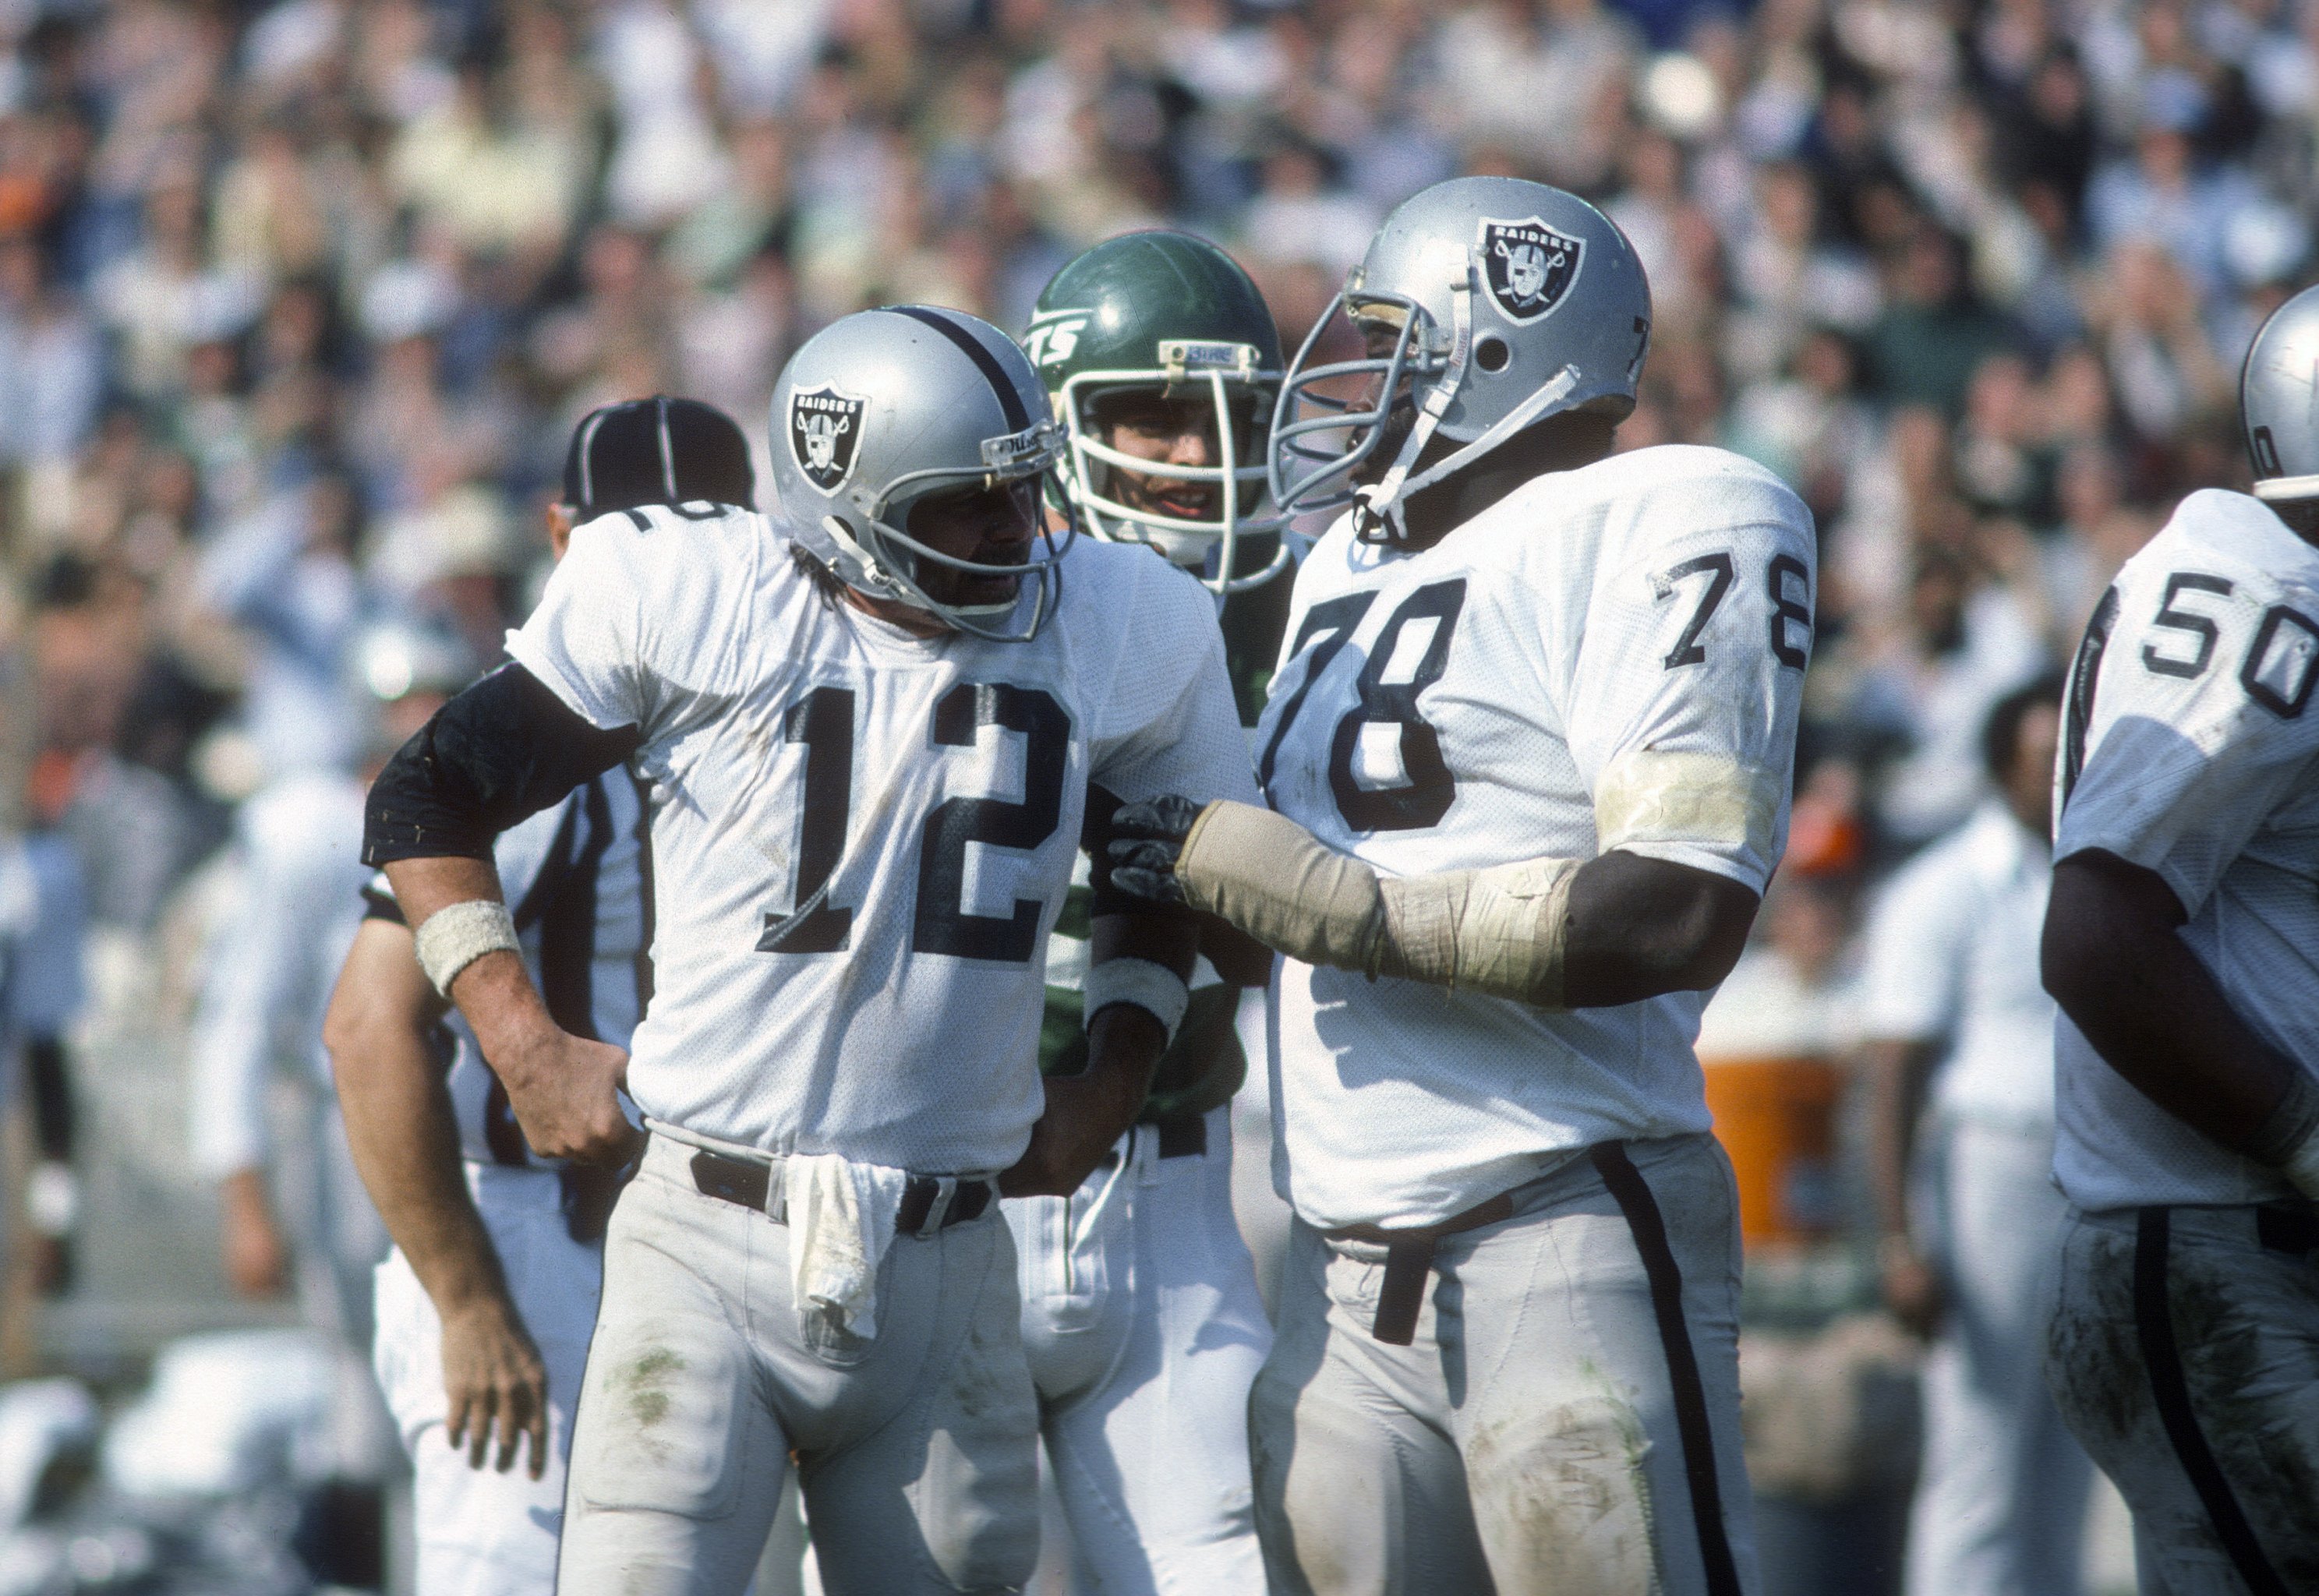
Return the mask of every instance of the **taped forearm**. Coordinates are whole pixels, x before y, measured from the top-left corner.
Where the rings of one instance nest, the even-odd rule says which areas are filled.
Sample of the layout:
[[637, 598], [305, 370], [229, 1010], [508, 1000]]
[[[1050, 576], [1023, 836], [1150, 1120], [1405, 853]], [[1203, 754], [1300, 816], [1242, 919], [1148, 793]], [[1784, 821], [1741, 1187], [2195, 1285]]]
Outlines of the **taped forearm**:
[[1381, 887], [1385, 927], [1379, 972], [1515, 999], [1545, 1008], [1566, 1007], [1565, 973], [1569, 885], [1578, 861], [1548, 857], [1477, 870], [1385, 880]]
[[1384, 927], [1383, 906], [1376, 874], [1362, 861], [1328, 849], [1297, 823], [1261, 807], [1222, 800], [1205, 807], [1186, 837], [1174, 870], [1190, 907], [1217, 915], [1270, 947], [1303, 961], [1376, 974]]
[[1548, 858], [1475, 870], [1382, 880], [1362, 861], [1328, 848], [1294, 821], [1252, 806], [1223, 802], [1207, 807], [1187, 837], [1174, 871], [1192, 907], [1216, 915], [1268, 945], [1306, 962], [1477, 991], [1553, 1008], [1562, 1006], [1568, 886], [1577, 861]]
[[600, 730], [565, 706], [551, 690], [520, 666], [509, 663], [456, 696], [393, 755], [373, 785], [366, 806], [364, 862], [374, 866], [411, 858], [459, 857], [489, 860], [494, 836], [631, 755], [641, 742], [637, 727]]

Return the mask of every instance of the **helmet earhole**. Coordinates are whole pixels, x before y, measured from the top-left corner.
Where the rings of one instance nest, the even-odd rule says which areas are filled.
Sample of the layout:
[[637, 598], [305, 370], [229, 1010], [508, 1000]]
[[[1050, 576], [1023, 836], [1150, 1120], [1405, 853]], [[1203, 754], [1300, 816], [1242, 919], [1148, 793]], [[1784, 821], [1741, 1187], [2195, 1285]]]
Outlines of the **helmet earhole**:
[[1511, 352], [1508, 345], [1503, 339], [1493, 336], [1485, 336], [1477, 341], [1475, 351], [1475, 364], [1485, 373], [1494, 374], [1503, 371], [1510, 363]]

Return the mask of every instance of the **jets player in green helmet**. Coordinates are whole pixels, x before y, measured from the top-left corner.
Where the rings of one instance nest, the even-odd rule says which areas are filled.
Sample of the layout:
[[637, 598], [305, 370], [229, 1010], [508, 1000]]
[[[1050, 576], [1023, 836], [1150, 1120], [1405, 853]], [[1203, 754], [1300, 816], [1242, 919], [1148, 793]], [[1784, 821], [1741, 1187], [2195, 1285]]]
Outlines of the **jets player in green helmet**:
[[1190, 233], [1154, 229], [1123, 234], [1094, 246], [1060, 269], [1038, 299], [1024, 342], [1069, 438], [1061, 481], [1080, 526], [1098, 538], [1150, 545], [1218, 595], [1229, 669], [1244, 720], [1255, 724], [1286, 622], [1290, 572], [1297, 545], [1270, 499], [1264, 465], [1284, 364], [1271, 311], [1249, 275], [1220, 248]]
[[1070, 451], [1064, 480], [1085, 527], [1109, 540], [1150, 543], [1221, 596], [1259, 587], [1286, 571], [1292, 560], [1266, 489], [1268, 439], [1283, 368], [1279, 339], [1270, 311], [1249, 275], [1219, 248], [1189, 233], [1156, 230], [1123, 234], [1089, 248], [1059, 271], [1039, 297], [1024, 342], [1068, 435]]
[[[1231, 1101], [1247, 1072], [1237, 1023], [1242, 994], [1203, 960], [1192, 980], [1188, 1006], [1137, 1123], [1073, 1195], [1006, 1201], [1021, 1265], [1023, 1337], [1041, 1403], [1042, 1433], [1070, 1529], [1080, 1589], [1261, 1591], [1245, 1421], [1247, 1394], [1271, 1340], [1251, 1261], [1232, 1214]], [[1293, 553], [1266, 495], [1263, 465], [1282, 362], [1272, 317], [1249, 276], [1213, 243], [1178, 231], [1142, 231], [1104, 241], [1066, 265], [1042, 292], [1024, 342], [1069, 441], [1060, 485], [1082, 529], [1106, 541], [1142, 543], [1216, 593], [1234, 690], [1251, 725], [1281, 637]], [[1084, 1068], [1082, 973], [1109, 902], [1084, 860], [1048, 947], [1048, 1003], [1041, 1063], [1050, 1075]], [[1087, 841], [1098, 859], [1115, 798], [1097, 789], [1087, 795]]]

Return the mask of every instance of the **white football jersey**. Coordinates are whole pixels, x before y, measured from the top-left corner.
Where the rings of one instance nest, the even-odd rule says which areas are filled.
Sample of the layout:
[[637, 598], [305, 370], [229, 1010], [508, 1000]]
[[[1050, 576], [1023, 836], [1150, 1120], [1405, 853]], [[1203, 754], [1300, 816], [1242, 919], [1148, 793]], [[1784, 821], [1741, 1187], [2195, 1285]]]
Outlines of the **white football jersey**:
[[1210, 600], [1194, 581], [1141, 548], [1080, 540], [1066, 562], [1058, 611], [1032, 642], [999, 644], [953, 633], [922, 640], [826, 596], [791, 559], [791, 546], [762, 515], [657, 509], [605, 516], [577, 531], [535, 615], [509, 639], [510, 654], [596, 726], [641, 729], [634, 766], [647, 782], [653, 856], [654, 993], [633, 1041], [627, 1087], [647, 1116], [775, 1152], [824, 1153], [927, 1172], [997, 1171], [1020, 1157], [1043, 1100], [1036, 1063], [1046, 941], [1069, 887], [1090, 781], [1130, 801], [1166, 793], [1255, 799]]
[[[627, 1048], [652, 990], [649, 862], [643, 800], [636, 780], [624, 768], [605, 772], [499, 836], [492, 846], [496, 868], [517, 927], [525, 962], [552, 1017], [567, 1032]], [[504, 1086], [484, 1060], [464, 1018], [455, 1009], [444, 1017], [453, 1050], [447, 1078], [464, 1158], [473, 1163], [507, 1166], [559, 1166], [532, 1151], [522, 1135]], [[403, 921], [383, 872], [364, 891], [372, 915]]]
[[[1809, 512], [1772, 473], [1720, 449], [1662, 446], [1536, 479], [1421, 553], [1358, 542], [1341, 519], [1301, 567], [1280, 668], [1259, 735], [1259, 773], [1274, 807], [1390, 876], [1435, 872], [1550, 855], [1586, 860], [1614, 847], [1709, 870], [1761, 891], [1783, 847], [1802, 680], [1811, 641], [1815, 547]], [[1505, 999], [1282, 960], [1275, 1004], [1276, 1186], [1315, 1225], [1430, 1223], [1538, 1173], [1554, 1158], [1608, 1139], [1703, 1132], [1710, 1124], [1693, 1045], [1705, 994], [1680, 992], [1625, 1006], [1552, 1013]]]
[[[2189, 916], [2180, 933], [2249, 1027], [2308, 1070], [2319, 1061], [2319, 715], [2305, 714], [2319, 677], [2319, 555], [2253, 497], [2209, 489], [2187, 497], [2160, 535], [2125, 565], [2089, 624], [2072, 672], [2058, 775], [2056, 860], [2097, 848], [2159, 874]], [[2110, 1068], [2064, 1014], [2057, 1023], [2057, 1178], [2069, 1199], [2088, 1212], [2147, 1204], [2235, 1204], [2291, 1196], [2277, 1173], [2228, 1151], [2158, 1106]]]

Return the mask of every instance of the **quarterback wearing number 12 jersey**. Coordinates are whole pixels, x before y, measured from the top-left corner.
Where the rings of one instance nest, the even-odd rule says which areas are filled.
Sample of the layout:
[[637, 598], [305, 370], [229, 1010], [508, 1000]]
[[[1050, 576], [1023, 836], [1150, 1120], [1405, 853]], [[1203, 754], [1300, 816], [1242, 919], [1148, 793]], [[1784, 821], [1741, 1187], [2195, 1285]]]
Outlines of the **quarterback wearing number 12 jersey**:
[[[1761, 892], [1784, 845], [1789, 776], [1810, 628], [1815, 550], [1808, 510], [1770, 472], [1719, 449], [1662, 446], [1535, 479], [1421, 552], [1400, 552], [1359, 540], [1342, 520], [1301, 566], [1280, 669], [1258, 735], [1259, 775], [1272, 807], [1389, 876], [1437, 872], [1544, 854], [1588, 860], [1614, 848], [1706, 870]], [[1710, 1124], [1692, 1046], [1706, 994], [1682, 990], [1617, 1007], [1549, 1011], [1507, 999], [1286, 960], [1278, 974], [1276, 1185], [1313, 1226], [1433, 1224], [1536, 1175], [1541, 1162], [1608, 1140], [1703, 1132]]]
[[627, 1087], [648, 1117], [719, 1141], [784, 1154], [829, 1152], [905, 1170], [1003, 1170], [1020, 1156], [1042, 1104], [1037, 1057], [1046, 939], [1069, 887], [1088, 784], [1130, 798], [1182, 789], [1218, 797], [1253, 795], [1210, 601], [1193, 580], [1139, 549], [1082, 541], [1066, 560], [1060, 609], [1034, 639], [921, 638], [826, 598], [763, 516], [738, 510], [686, 522], [658, 509], [608, 516], [578, 529], [537, 611], [508, 644], [513, 658], [595, 726], [638, 728], [634, 766], [648, 786], [655, 888], [654, 1001], [634, 1036]]

